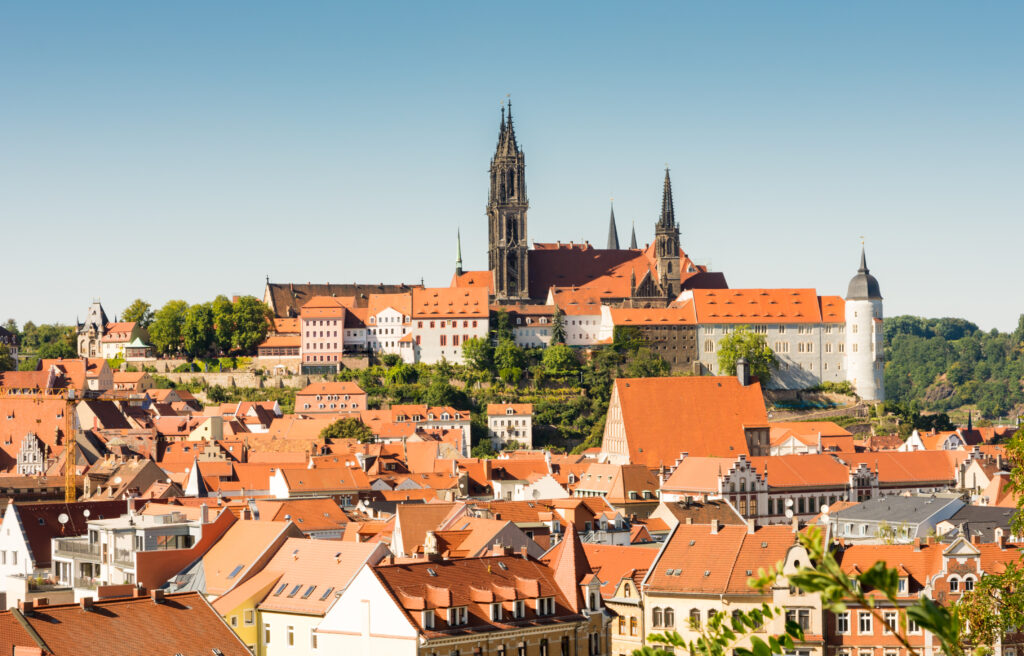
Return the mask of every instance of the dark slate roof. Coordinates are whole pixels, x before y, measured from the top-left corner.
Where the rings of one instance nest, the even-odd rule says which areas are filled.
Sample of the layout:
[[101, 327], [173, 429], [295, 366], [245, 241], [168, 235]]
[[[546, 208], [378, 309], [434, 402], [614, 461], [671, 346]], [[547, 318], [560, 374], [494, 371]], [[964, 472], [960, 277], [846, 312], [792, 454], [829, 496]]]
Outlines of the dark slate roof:
[[841, 520], [884, 521], [894, 524], [918, 524], [926, 520], [948, 504], [962, 502], [959, 497], [930, 495], [928, 496], [881, 496], [870, 499], [834, 513], [835, 518]]
[[[946, 520], [957, 527], [962, 526], [965, 537], [979, 536], [982, 542], [993, 542], [995, 528], [1002, 528], [1004, 535], [1008, 537], [1012, 534], [1011, 525], [1012, 518], [1016, 512], [1016, 508], [991, 506], [978, 506], [966, 505]], [[944, 537], [943, 540], [952, 539], [956, 536], [956, 530]]]
[[270, 298], [270, 304], [276, 317], [296, 317], [303, 305], [315, 296], [354, 297], [356, 307], [366, 307], [370, 294], [406, 293], [422, 285], [394, 284], [315, 284], [273, 283], [267, 282], [267, 288]]
[[882, 298], [878, 281], [870, 274], [866, 264], [865, 252], [862, 247], [861, 263], [857, 274], [850, 281], [846, 298], [848, 300], [873, 300]]

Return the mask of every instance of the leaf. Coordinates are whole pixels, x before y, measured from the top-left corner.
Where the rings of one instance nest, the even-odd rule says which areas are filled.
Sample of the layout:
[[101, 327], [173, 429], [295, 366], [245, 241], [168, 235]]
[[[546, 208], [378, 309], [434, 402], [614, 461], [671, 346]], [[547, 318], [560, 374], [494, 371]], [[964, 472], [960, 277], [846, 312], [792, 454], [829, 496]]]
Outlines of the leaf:
[[772, 652], [768, 645], [759, 637], [753, 636], [755, 637], [751, 637], [751, 643], [753, 650], [755, 656], [771, 656]]

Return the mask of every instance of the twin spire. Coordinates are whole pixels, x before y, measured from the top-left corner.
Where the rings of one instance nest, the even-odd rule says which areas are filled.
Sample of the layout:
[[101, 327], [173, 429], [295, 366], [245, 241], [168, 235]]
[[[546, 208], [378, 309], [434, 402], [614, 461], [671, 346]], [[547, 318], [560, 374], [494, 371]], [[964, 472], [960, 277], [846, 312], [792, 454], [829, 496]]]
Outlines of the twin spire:
[[612, 204], [611, 209], [609, 229], [607, 249], [612, 250], [619, 250], [620, 247], [618, 237], [613, 204]]

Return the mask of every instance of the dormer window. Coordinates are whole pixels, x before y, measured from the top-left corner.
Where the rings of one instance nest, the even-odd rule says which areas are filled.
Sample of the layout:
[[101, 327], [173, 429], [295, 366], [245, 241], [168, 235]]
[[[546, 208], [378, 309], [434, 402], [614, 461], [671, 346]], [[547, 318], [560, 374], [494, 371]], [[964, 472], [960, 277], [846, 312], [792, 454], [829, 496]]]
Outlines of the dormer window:
[[537, 599], [537, 604], [536, 611], [538, 616], [554, 615], [555, 609], [555, 604], [554, 597], [541, 597]]
[[502, 603], [490, 603], [490, 620], [496, 622], [502, 621], [503, 617]]
[[525, 602], [522, 600], [516, 600], [514, 603], [514, 619], [521, 619], [525, 617]]
[[434, 629], [434, 620], [435, 614], [434, 610], [424, 610], [421, 616], [422, 622], [422, 626], [426, 629]]
[[514, 413], [514, 411], [511, 407], [506, 410], [506, 414], [509, 415], [513, 415]]
[[448, 609], [448, 624], [451, 626], [463, 625], [468, 623], [468, 608], [463, 606], [464, 607], [453, 607]]
[[898, 588], [897, 590], [899, 594], [906, 594], [908, 587], [908, 579], [905, 577], [900, 577], [898, 580]]

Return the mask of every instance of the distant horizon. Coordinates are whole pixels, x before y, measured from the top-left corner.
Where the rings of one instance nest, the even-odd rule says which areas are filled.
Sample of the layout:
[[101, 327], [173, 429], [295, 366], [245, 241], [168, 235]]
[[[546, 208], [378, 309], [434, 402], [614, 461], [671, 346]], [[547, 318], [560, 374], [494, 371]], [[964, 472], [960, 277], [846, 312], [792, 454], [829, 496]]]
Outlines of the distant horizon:
[[868, 265], [880, 283], [886, 316], [956, 317], [1011, 333], [1024, 307], [1012, 245], [1024, 242], [1024, 138], [1024, 47], [1015, 28], [1024, 20], [1024, 7], [1004, 1], [969, 8], [928, 3], [768, 6], [754, 2], [624, 5], [596, 2], [584, 11], [525, 2], [513, 10], [470, 3], [366, 5], [315, 2], [290, 7], [267, 2], [209, 4], [185, 1], [171, 6], [112, 1], [90, 7], [68, 2], [8, 6], [0, 23], [0, 69], [7, 85], [0, 115], [0, 208], [9, 278], [0, 297], [0, 321], [71, 324], [98, 297], [112, 319], [138, 297], [158, 308], [171, 298], [203, 303], [220, 294], [261, 296], [267, 274], [272, 282], [402, 282], [447, 287], [454, 269], [459, 231], [465, 270], [485, 269], [487, 169], [498, 132], [500, 102], [511, 92], [518, 140], [526, 156], [530, 241], [605, 244], [612, 196], [622, 245], [635, 223], [639, 246], [650, 242], [660, 206], [664, 165], [670, 165], [683, 249], [696, 261], [724, 274], [731, 288], [814, 288], [818, 294], [844, 296], [865, 239]]

